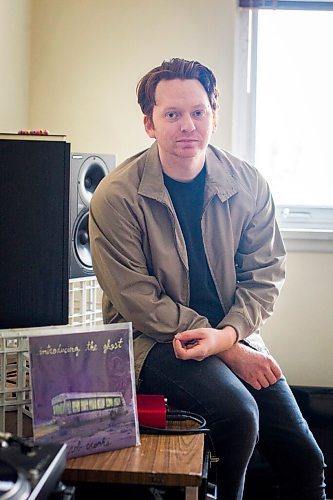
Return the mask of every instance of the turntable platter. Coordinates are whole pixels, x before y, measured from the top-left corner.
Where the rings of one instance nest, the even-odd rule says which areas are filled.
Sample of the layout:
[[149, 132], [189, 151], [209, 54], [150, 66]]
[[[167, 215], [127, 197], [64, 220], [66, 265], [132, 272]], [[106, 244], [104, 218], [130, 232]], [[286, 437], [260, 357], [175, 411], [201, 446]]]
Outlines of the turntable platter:
[[24, 476], [11, 465], [0, 459], [0, 500], [24, 500], [28, 498], [31, 490], [29, 483]]

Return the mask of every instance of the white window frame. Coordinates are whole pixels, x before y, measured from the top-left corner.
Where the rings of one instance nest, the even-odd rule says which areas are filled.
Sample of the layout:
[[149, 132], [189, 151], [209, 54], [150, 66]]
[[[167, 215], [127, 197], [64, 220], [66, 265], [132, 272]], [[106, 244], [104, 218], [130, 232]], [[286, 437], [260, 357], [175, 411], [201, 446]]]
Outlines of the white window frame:
[[[254, 165], [255, 141], [256, 83], [258, 10], [238, 8], [238, 13], [236, 25], [236, 30], [234, 68], [234, 88], [232, 134], [232, 152]], [[287, 250], [296, 251], [333, 252], [333, 207], [299, 206], [277, 205], [276, 210], [277, 219], [286, 244]]]

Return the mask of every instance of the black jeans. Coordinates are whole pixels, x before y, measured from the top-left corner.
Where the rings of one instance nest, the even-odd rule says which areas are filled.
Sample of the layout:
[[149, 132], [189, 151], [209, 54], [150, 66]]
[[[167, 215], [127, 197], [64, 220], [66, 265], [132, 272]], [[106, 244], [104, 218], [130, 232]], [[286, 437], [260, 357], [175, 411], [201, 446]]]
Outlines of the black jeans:
[[325, 500], [324, 461], [322, 453], [300, 411], [286, 380], [282, 378], [275, 384], [266, 389], [256, 390], [238, 378], [219, 358], [212, 356], [200, 362], [178, 360], [174, 354], [172, 344], [159, 343], [152, 348], [141, 371], [138, 392], [144, 394], [163, 394], [171, 406], [201, 414], [207, 420], [207, 424], [211, 431], [216, 453], [220, 460], [218, 468], [218, 480], [219, 498], [226, 500], [242, 500], [246, 470], [256, 444], [279, 478], [280, 498], [286, 500]]

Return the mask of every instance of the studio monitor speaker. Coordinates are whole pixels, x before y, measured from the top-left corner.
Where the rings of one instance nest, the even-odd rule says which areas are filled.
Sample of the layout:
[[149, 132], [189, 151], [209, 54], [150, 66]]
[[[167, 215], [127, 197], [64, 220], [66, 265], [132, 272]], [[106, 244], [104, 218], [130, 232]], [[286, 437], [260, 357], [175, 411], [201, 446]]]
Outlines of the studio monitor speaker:
[[116, 156], [112, 154], [80, 153], [74, 153], [71, 155], [70, 196], [70, 278], [80, 278], [92, 275], [94, 274], [90, 249], [90, 245], [88, 227], [89, 207], [91, 198], [99, 183], [115, 166], [116, 162]]
[[0, 328], [14, 328], [35, 327], [68, 323], [68, 266], [69, 189], [70, 145], [63, 141], [40, 140], [15, 140], [0, 139], [0, 183], [1, 187], [0, 206], [0, 251], [1, 273], [0, 300]]

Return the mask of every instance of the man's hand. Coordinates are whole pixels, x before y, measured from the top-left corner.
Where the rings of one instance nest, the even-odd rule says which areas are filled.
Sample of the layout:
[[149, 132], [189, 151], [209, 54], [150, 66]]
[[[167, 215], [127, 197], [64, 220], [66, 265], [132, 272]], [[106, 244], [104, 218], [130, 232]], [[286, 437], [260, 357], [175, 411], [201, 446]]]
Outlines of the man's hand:
[[174, 336], [173, 345], [175, 356], [180, 359], [187, 360], [191, 359], [201, 361], [209, 356], [214, 355], [231, 348], [234, 344], [237, 338], [237, 334], [234, 328], [230, 326], [227, 326], [220, 330], [212, 328], [199, 328], [178, 333]]
[[229, 367], [236, 375], [254, 388], [258, 390], [262, 388], [266, 388], [275, 383], [282, 375], [281, 369], [273, 357], [267, 354], [256, 351], [249, 347], [243, 344], [237, 343], [232, 348], [227, 351], [219, 353], [218, 355]]

